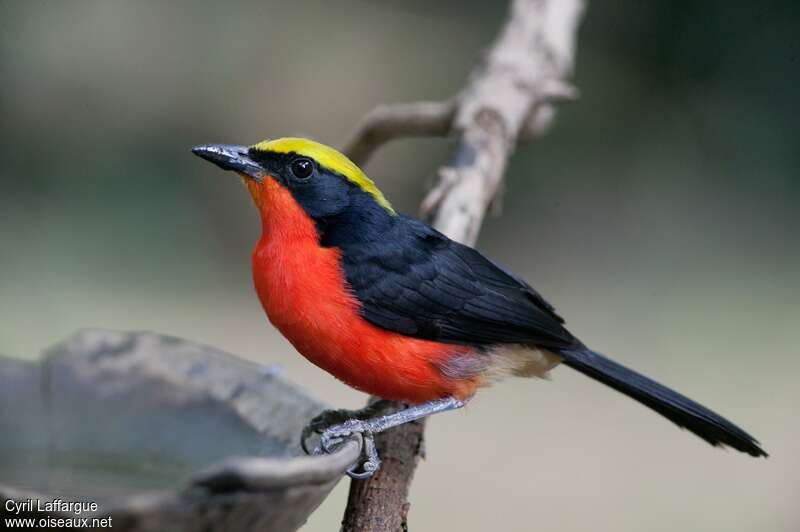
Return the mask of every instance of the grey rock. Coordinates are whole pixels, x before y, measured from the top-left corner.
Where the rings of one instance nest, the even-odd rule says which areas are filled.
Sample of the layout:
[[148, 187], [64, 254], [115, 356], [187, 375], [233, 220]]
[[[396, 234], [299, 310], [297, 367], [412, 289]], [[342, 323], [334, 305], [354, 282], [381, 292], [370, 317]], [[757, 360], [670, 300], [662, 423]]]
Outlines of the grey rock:
[[197, 531], [294, 531], [323, 500], [360, 454], [360, 444], [352, 440], [331, 456], [305, 457], [299, 446], [299, 433], [311, 418], [326, 407], [283, 378], [277, 368], [259, 366], [206, 346], [158, 334], [87, 330], [48, 350], [39, 364], [0, 357], [0, 510], [0, 517], [77, 517], [62, 508], [27, 511], [18, 516], [6, 509], [6, 500], [25, 501], [90, 501], [98, 503], [98, 510], [83, 512], [79, 517], [112, 518], [114, 531]]

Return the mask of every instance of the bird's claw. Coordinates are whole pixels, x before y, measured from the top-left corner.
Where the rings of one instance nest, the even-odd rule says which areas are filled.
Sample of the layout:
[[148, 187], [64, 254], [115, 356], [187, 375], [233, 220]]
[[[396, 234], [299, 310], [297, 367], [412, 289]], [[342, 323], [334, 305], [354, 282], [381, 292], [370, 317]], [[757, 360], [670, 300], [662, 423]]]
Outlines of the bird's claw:
[[319, 447], [325, 452], [329, 453], [351, 435], [358, 433], [362, 435], [369, 434], [369, 431], [364, 422], [357, 419], [349, 419], [343, 423], [329, 427], [321, 435]]
[[[361, 433], [363, 442], [362, 453], [364, 460], [356, 464], [346, 471], [347, 475], [354, 479], [361, 480], [371, 478], [380, 467], [381, 463], [374, 440], [374, 436], [371, 432]], [[360, 466], [360, 472], [358, 470]]]
[[343, 425], [350, 421], [365, 421], [375, 416], [386, 412], [391, 406], [391, 402], [384, 400], [379, 400], [364, 408], [357, 410], [337, 409], [339, 410], [325, 410], [312, 419], [308, 425], [303, 429], [301, 436], [301, 446], [306, 454], [314, 454], [312, 449], [308, 446], [308, 440], [315, 434], [322, 435], [327, 431], [337, 426]]
[[309, 455], [314, 452], [308, 448], [308, 439], [314, 434], [318, 434], [322, 435], [329, 427], [340, 424], [353, 417], [356, 412], [347, 410], [325, 410], [313, 418], [308, 425], [304, 427], [301, 436], [301, 446], [304, 452]]
[[[350, 437], [356, 437], [360, 440], [363, 459], [346, 472], [351, 478], [362, 479], [371, 477], [380, 467], [380, 461], [374, 439], [374, 434], [426, 417], [432, 414], [460, 408], [466, 404], [466, 400], [450, 396], [405, 408], [390, 414], [384, 414], [384, 410], [392, 407], [392, 401], [380, 400], [359, 411], [348, 411], [344, 410], [324, 412], [312, 420], [311, 424], [302, 431], [301, 444], [306, 453], [312, 454], [332, 453]], [[319, 444], [309, 453], [306, 441], [314, 433], [320, 434]], [[344, 416], [348, 416], [344, 421], [340, 420]], [[337, 419], [341, 421], [329, 422]]]
[[360, 439], [362, 446], [362, 455], [363, 459], [346, 471], [349, 477], [356, 479], [368, 479], [380, 468], [380, 460], [374, 440], [374, 435], [367, 422], [357, 419], [349, 419], [342, 423], [328, 428], [321, 434], [319, 445], [312, 451], [314, 455], [333, 452], [347, 440], [354, 436]]

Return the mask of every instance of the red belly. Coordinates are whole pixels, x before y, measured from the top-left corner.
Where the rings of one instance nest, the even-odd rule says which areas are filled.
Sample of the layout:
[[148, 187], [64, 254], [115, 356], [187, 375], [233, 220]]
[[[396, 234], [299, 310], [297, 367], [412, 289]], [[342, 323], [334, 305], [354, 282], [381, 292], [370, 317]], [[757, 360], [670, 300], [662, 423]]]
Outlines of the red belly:
[[438, 368], [451, 356], [468, 354], [470, 348], [407, 337], [374, 326], [359, 315], [359, 303], [347, 287], [340, 261], [340, 252], [337, 248], [321, 248], [314, 224], [294, 201], [289, 192], [276, 184], [270, 188], [270, 216], [263, 216], [263, 234], [253, 254], [253, 271], [256, 290], [269, 319], [304, 357], [352, 387], [380, 397], [411, 402], [422, 402], [451, 395], [466, 399], [478, 385], [477, 379], [456, 380], [445, 377]]

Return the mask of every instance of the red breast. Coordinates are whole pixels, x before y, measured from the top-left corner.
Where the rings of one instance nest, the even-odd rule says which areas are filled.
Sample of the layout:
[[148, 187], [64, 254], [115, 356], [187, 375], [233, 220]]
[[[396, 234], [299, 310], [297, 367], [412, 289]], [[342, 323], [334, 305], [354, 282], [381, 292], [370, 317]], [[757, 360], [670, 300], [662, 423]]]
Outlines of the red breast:
[[348, 287], [340, 262], [341, 252], [338, 248], [321, 247], [315, 223], [296, 202], [289, 191], [267, 176], [263, 183], [246, 181], [261, 212], [263, 233], [254, 251], [252, 259], [255, 288], [271, 323], [310, 361], [355, 388], [388, 399], [422, 402], [450, 395], [465, 398], [473, 393], [478, 384], [477, 379], [463, 380], [449, 379], [438, 370], [449, 357], [470, 353], [467, 347], [411, 338], [381, 329], [364, 320], [358, 312], [359, 303]]

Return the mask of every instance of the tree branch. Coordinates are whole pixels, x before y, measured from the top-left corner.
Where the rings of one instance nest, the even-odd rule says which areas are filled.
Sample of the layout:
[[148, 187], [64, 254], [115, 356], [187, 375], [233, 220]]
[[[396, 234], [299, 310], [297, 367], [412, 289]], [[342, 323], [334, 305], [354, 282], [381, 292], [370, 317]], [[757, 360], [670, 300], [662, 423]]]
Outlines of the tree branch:
[[390, 140], [403, 137], [446, 136], [450, 130], [455, 110], [454, 102], [449, 101], [444, 102], [420, 102], [383, 105], [372, 110], [361, 120], [353, 136], [345, 146], [344, 151], [353, 162], [360, 166], [364, 164], [380, 146]]
[[[450, 238], [471, 245], [475, 243], [486, 212], [499, 195], [507, 162], [519, 139], [535, 138], [545, 133], [553, 122], [556, 102], [577, 97], [577, 91], [566, 81], [573, 69], [577, 27], [584, 9], [584, 0], [513, 0], [508, 18], [492, 46], [472, 71], [466, 86], [451, 103], [418, 103], [380, 107], [368, 114], [345, 150], [358, 163], [363, 163], [383, 142], [403, 136], [441, 136], [453, 134], [458, 138], [452, 161], [439, 170], [437, 181], [422, 203], [422, 215]], [[351, 482], [349, 498], [343, 522], [342, 531], [397, 531], [406, 529], [407, 494], [423, 445], [424, 422], [414, 422], [376, 435], [376, 443], [382, 454], [383, 466], [371, 479]]]

